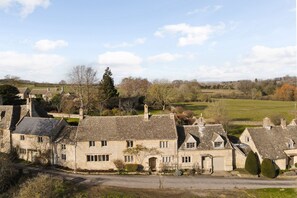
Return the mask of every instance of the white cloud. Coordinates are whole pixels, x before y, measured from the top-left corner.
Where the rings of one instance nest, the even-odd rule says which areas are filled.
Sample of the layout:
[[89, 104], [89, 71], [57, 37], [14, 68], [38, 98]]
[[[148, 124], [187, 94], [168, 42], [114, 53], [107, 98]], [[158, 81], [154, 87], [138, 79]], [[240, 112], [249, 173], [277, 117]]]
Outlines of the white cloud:
[[36, 8], [39, 7], [47, 8], [50, 4], [50, 0], [0, 0], [0, 8], [7, 9], [13, 7], [19, 7], [20, 5], [20, 16], [24, 18], [28, 16], [29, 14], [33, 13]]
[[6, 76], [7, 74], [19, 76], [23, 79], [27, 79], [29, 80], [42, 82], [44, 81], [53, 82], [53, 80], [59, 81], [58, 77], [59, 78], [64, 78], [64, 73], [60, 72], [62, 67], [65, 67], [66, 61], [64, 57], [54, 54], [31, 54], [21, 53], [13, 51], [0, 51], [0, 69], [1, 67], [0, 75]]
[[288, 66], [292, 66], [296, 65], [296, 46], [291, 46], [276, 48], [272, 48], [264, 46], [257, 45], [252, 48], [251, 51], [247, 57], [243, 59], [243, 63], [245, 64], [259, 66], [267, 66], [271, 67], [276, 66], [281, 66], [283, 67]]
[[184, 56], [180, 54], [179, 54], [163, 53], [162, 54], [158, 54], [153, 56], [148, 57], [148, 60], [152, 62], [170, 62], [174, 61], [179, 58], [181, 58]]
[[44, 51], [43, 52], [56, 49], [58, 48], [67, 47], [68, 45], [69, 44], [65, 41], [63, 40], [59, 40], [51, 41], [53, 40], [48, 40], [44, 39], [46, 40], [40, 40], [36, 42], [34, 48], [40, 51]]
[[206, 6], [202, 8], [197, 9], [187, 12], [187, 15], [193, 15], [199, 13], [212, 12], [216, 12], [223, 8], [223, 6], [221, 5], [215, 5], [213, 6]]
[[119, 48], [132, 47], [137, 45], [141, 45], [145, 43], [146, 42], [146, 38], [138, 38], [136, 39], [132, 42], [124, 42], [117, 44], [112, 44], [108, 43], [104, 45], [104, 47], [112, 49]]
[[210, 38], [210, 36], [216, 32], [221, 31], [225, 29], [225, 25], [226, 24], [222, 23], [216, 26], [209, 25], [201, 26], [192, 26], [184, 23], [180, 23], [180, 24], [171, 25], [167, 25], [161, 28], [156, 32], [155, 31], [155, 36], [159, 37], [163, 37], [167, 34], [176, 34], [180, 36], [178, 40], [178, 46], [196, 45], [200, 45], [202, 44]]
[[99, 70], [101, 72], [103, 72], [106, 67], [110, 67], [114, 75], [116, 83], [117, 81], [118, 83], [120, 79], [124, 77], [131, 76], [139, 76], [144, 69], [143, 69], [141, 65], [142, 61], [142, 58], [130, 52], [124, 51], [116, 51], [114, 52], [106, 52], [98, 56]]

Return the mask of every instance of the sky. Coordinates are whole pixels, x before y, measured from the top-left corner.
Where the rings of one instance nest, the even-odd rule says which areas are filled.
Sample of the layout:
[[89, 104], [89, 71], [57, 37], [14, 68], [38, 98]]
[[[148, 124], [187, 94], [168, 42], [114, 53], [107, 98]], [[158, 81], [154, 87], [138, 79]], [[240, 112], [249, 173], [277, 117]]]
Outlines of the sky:
[[106, 67], [110, 67], [116, 83], [120, 83], [121, 79], [128, 76], [146, 78], [150, 80], [159, 79], [175, 80], [222, 81], [227, 81], [245, 79], [265, 79], [297, 74], [296, 59], [296, 0], [156, 0], [57, 0], [0, 0], [0, 78], [10, 74], [26, 80], [57, 83], [62, 80], [68, 80], [70, 71], [74, 66], [81, 65], [89, 66], [96, 70], [100, 79]]

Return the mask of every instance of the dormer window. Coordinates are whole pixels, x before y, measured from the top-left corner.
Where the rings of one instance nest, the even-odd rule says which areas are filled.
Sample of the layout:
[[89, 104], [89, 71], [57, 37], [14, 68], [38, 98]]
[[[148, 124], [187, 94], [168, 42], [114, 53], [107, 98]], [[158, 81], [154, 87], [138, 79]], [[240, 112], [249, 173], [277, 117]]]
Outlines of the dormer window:
[[217, 148], [222, 148], [223, 146], [223, 142], [219, 141], [221, 142], [214, 142], [214, 147]]
[[189, 142], [186, 144], [186, 148], [195, 148], [196, 147], [196, 143], [194, 142]]

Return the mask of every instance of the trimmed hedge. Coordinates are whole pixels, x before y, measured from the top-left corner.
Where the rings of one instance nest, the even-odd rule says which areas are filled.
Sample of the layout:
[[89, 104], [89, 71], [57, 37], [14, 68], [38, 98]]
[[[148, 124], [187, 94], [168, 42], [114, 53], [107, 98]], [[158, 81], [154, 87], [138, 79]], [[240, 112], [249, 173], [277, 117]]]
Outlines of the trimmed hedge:
[[139, 164], [125, 164], [125, 170], [128, 172], [138, 172], [143, 170], [143, 166]]
[[255, 175], [259, 175], [260, 173], [260, 163], [257, 155], [252, 151], [250, 151], [246, 159], [245, 164], [245, 168], [250, 174]]
[[269, 159], [265, 158], [262, 162], [261, 167], [261, 171], [262, 175], [269, 178], [273, 178], [277, 177], [277, 170], [275, 165], [271, 159]]

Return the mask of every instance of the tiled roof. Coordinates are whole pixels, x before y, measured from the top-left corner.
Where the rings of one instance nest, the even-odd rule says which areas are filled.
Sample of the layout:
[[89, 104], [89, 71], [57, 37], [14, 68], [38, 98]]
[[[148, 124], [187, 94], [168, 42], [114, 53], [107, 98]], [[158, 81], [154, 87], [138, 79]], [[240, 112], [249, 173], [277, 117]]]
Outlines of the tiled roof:
[[13, 132], [13, 133], [22, 134], [34, 135], [43, 136], [55, 137], [66, 124], [66, 122], [62, 120], [57, 120], [53, 118], [48, 118], [30, 117], [24, 117], [18, 124]]
[[169, 115], [151, 115], [148, 121], [144, 121], [144, 116], [110, 116], [106, 117], [102, 116], [97, 116], [87, 117], [79, 123], [77, 137], [77, 141], [87, 141], [92, 140], [96, 141], [105, 140], [142, 140], [165, 139], [177, 139], [177, 135], [175, 122], [174, 118]]
[[77, 126], [71, 126], [67, 125], [69, 126], [65, 126], [59, 134], [56, 139], [56, 143], [57, 142], [61, 143], [74, 144], [76, 140]]
[[288, 145], [287, 145], [290, 139], [294, 141], [296, 144], [294, 145], [296, 149], [297, 147], [297, 126], [292, 126], [288, 125], [285, 129], [280, 126], [276, 126], [271, 128], [272, 129], [267, 129], [262, 127], [248, 128], [247, 129], [253, 141], [256, 146], [259, 153], [262, 158], [277, 159], [281, 159], [287, 157], [283, 150], [289, 150]]
[[224, 141], [225, 143], [224, 148], [231, 149], [232, 147], [227, 137], [227, 135], [223, 128], [221, 124], [206, 124], [206, 125], [202, 127], [202, 131], [200, 133], [199, 130], [199, 126], [195, 125], [189, 125], [179, 126], [178, 129], [178, 134], [179, 136], [178, 141], [179, 149], [184, 149], [183, 145], [185, 141], [185, 137], [189, 134], [190, 134], [194, 137], [199, 140], [198, 143], [197, 149], [200, 150], [212, 150], [214, 149], [213, 144], [213, 139], [215, 139], [220, 135]]
[[24, 106], [18, 106], [4, 105], [0, 105], [0, 117], [1, 115], [0, 124], [0, 128], [13, 130], [15, 127], [15, 126], [20, 119], [27, 114], [28, 111], [27, 110]]

